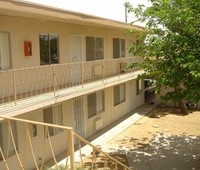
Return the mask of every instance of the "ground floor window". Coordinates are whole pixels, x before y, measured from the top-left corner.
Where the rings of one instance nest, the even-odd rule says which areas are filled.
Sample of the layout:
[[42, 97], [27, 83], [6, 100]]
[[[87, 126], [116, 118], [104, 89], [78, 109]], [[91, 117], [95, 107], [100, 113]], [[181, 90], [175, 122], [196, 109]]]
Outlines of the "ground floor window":
[[[0, 124], [0, 146], [4, 155], [4, 157], [8, 157], [12, 156], [16, 154], [15, 151], [13, 142], [11, 137], [12, 136], [10, 135], [13, 134], [14, 142], [17, 150], [18, 146], [17, 135], [17, 131], [16, 122], [10, 122], [11, 127], [12, 131], [12, 133], [11, 132], [10, 130], [9, 123], [7, 122], [3, 122], [1, 123]], [[2, 160], [2, 156], [0, 153], [0, 160]]]
[[93, 93], [87, 96], [88, 112], [88, 118], [90, 118], [104, 111], [105, 110], [105, 106], [104, 102], [105, 104], [104, 100], [105, 102], [104, 95], [104, 91], [100, 91], [100, 92]]
[[136, 83], [136, 95], [138, 95], [142, 93], [142, 80], [140, 79], [138, 80], [137, 78]]
[[10, 69], [11, 65], [11, 62], [10, 59], [11, 61], [10, 57], [11, 59], [10, 52], [10, 34], [6, 32], [0, 32], [0, 70], [3, 69]]
[[[44, 122], [47, 123], [58, 125], [63, 125], [63, 121], [62, 106], [61, 104], [47, 108], [43, 110], [43, 114]], [[62, 131], [62, 129], [58, 128], [53, 128], [49, 127], [49, 132], [50, 136], [56, 135], [58, 133]]]
[[114, 87], [114, 106], [115, 106], [125, 101], [125, 97], [126, 97], [125, 93], [126, 89], [125, 87], [125, 83], [115, 86]]

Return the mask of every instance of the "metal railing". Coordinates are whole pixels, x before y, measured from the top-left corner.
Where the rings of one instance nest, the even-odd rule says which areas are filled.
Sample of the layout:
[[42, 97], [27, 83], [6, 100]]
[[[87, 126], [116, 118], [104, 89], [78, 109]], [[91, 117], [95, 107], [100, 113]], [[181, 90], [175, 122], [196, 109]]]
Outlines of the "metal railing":
[[[67, 170], [71, 169], [72, 170], [76, 170], [77, 167], [82, 169], [86, 169], [84, 163], [84, 159], [82, 152], [82, 145], [85, 145], [91, 148], [91, 168], [96, 170], [98, 169], [96, 161], [96, 156], [95, 151], [103, 155], [105, 159], [104, 164], [100, 167], [106, 169], [112, 169], [108, 166], [108, 160], [113, 162], [114, 168], [111, 168], [117, 170], [119, 169], [129, 170], [129, 167], [100, 149], [92, 144], [88, 141], [79, 135], [75, 133], [71, 127], [62, 126], [45, 123], [22, 119], [12, 117], [0, 116], [2, 122], [6, 122], [8, 126], [7, 135], [7, 139], [8, 144], [6, 150], [1, 141], [0, 146], [0, 169], [12, 170], [11, 166], [14, 160], [15, 162], [15, 168], [23, 170], [32, 169], [41, 170], [48, 166], [45, 162], [48, 162], [49, 157], [47, 157], [47, 144], [49, 149], [48, 153], [52, 155], [51, 158], [53, 160], [54, 168], [60, 170], [60, 168], [54, 148], [57, 144], [58, 147], [61, 143], [57, 141], [53, 141], [49, 131], [50, 128], [58, 128], [62, 130], [62, 138], [66, 141], [66, 145], [67, 151], [65, 155], [66, 159], [64, 164], [61, 165]], [[42, 147], [44, 151], [42, 157], [38, 161], [38, 156], [34, 148], [38, 148], [34, 142], [33, 136], [30, 126], [37, 125], [39, 130], [44, 129], [44, 135], [42, 139], [44, 140], [44, 146], [40, 146], [40, 150]], [[19, 148], [18, 146], [19, 142], [15, 139], [12, 126], [13, 122], [17, 122], [17, 124], [21, 126], [25, 133], [19, 134], [17, 139], [21, 141], [25, 141], [26, 145]], [[75, 150], [74, 141], [76, 140], [78, 144], [79, 160], [75, 157]], [[11, 145], [12, 145], [14, 152], [12, 155], [12, 162], [8, 159], [10, 159], [8, 152], [10, 151]], [[31, 161], [29, 160], [31, 156], [32, 157]]]
[[126, 58], [105, 60], [101, 60], [85, 62], [72, 63], [51, 65], [34, 67], [26, 68], [14, 69], [10, 70], [0, 71], [0, 104], [9, 102], [14, 101], [16, 106], [18, 100], [42, 94], [49, 92], [54, 92], [54, 96], [59, 90], [75, 86], [80, 85], [84, 88], [84, 84], [92, 82], [99, 80], [102, 80], [102, 82], [106, 79], [114, 76], [118, 76], [125, 73], [129, 72], [133, 72], [137, 69], [129, 70], [125, 70], [126, 64], [133, 62], [140, 62], [142, 59], [134, 57], [132, 58]]

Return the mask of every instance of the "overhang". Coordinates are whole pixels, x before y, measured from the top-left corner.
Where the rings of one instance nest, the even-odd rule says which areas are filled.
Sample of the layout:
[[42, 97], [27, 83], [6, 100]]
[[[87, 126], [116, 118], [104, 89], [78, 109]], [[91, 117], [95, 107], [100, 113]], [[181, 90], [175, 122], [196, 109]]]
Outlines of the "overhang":
[[0, 3], [0, 16], [17, 17], [25, 18], [36, 19], [43, 21], [53, 21], [67, 23], [79, 24], [83, 25], [96, 26], [105, 28], [118, 29], [126, 30], [129, 29], [133, 29], [139, 31], [143, 31], [144, 29], [143, 27], [129, 24], [112, 20], [85, 14], [57, 8], [54, 8], [49, 6], [36, 4], [37, 3], [32, 3], [19, 0], [1, 0]]

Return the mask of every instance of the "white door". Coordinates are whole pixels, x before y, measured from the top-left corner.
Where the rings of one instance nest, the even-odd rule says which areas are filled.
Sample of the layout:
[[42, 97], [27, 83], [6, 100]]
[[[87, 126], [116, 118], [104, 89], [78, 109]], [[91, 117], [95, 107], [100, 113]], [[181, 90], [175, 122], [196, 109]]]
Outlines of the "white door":
[[82, 66], [81, 62], [83, 61], [83, 36], [81, 35], [70, 35], [70, 51], [71, 61], [73, 64], [71, 70], [72, 83], [76, 83], [81, 82], [82, 74]]
[[83, 137], [85, 137], [85, 124], [84, 109], [84, 101], [83, 97], [78, 97], [80, 98], [73, 99], [73, 104], [74, 120], [74, 130], [75, 132]]

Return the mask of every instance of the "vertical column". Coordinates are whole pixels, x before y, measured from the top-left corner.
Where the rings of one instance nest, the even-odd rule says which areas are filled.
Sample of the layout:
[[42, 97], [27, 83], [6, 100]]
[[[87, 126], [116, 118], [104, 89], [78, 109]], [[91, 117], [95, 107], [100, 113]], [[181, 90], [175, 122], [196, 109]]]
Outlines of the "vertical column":
[[69, 144], [69, 148], [70, 160], [70, 164], [71, 170], [75, 170], [75, 164], [74, 149], [74, 144], [73, 135], [73, 131], [71, 128], [69, 131], [68, 129], [68, 134]]

